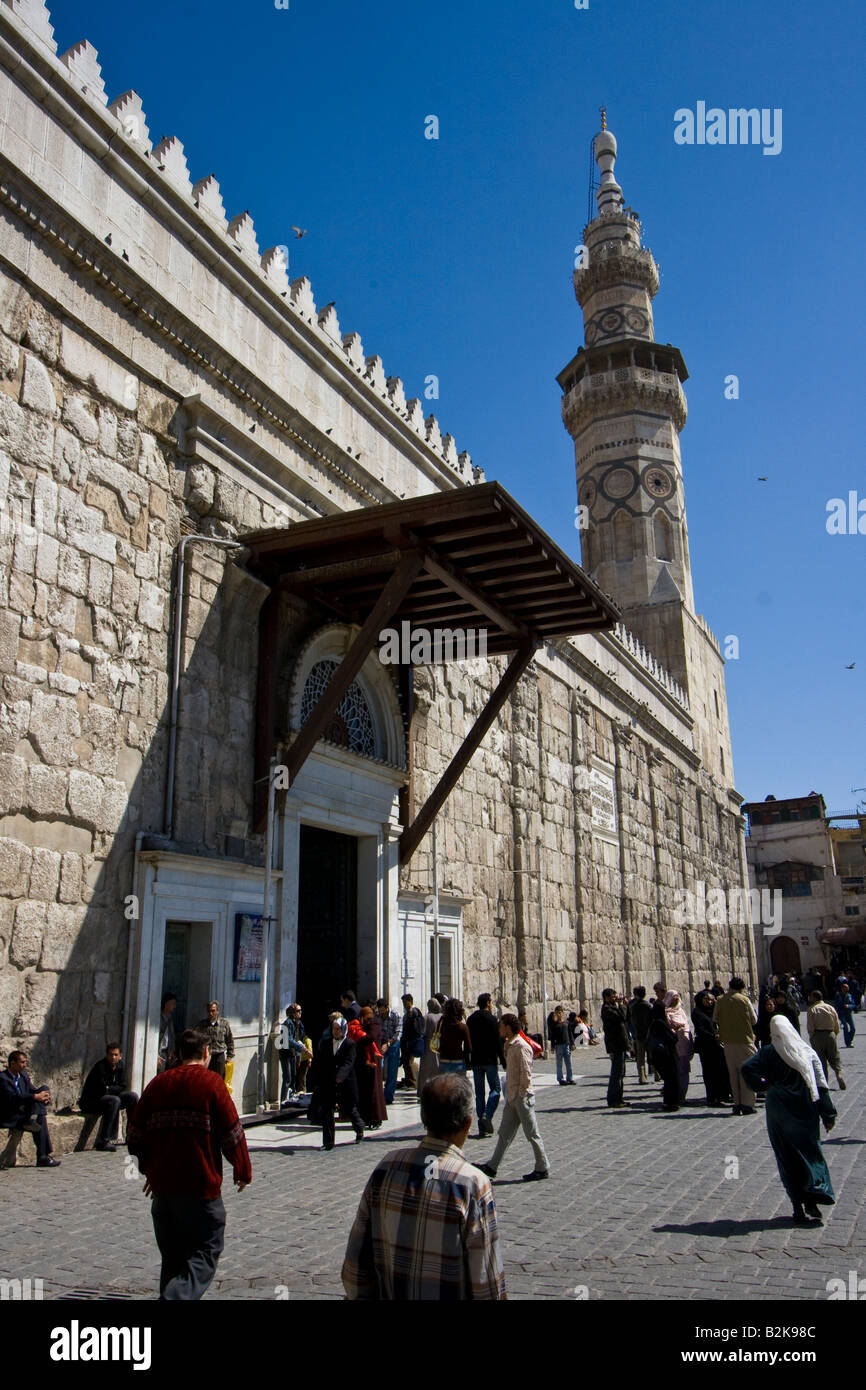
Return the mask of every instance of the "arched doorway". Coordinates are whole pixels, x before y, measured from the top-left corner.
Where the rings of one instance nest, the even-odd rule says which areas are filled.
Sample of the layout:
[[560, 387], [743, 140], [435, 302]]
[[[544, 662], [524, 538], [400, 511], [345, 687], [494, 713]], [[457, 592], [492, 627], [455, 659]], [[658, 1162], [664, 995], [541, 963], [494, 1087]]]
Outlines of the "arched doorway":
[[[279, 961], [279, 1008], [289, 996], [301, 1003], [307, 1023], [321, 1032], [329, 1010], [338, 1007], [340, 990], [350, 988], [362, 999], [393, 995], [401, 974], [397, 911], [399, 836], [399, 793], [406, 780], [406, 730], [397, 687], [389, 668], [371, 653], [352, 682], [287, 795], [282, 813], [284, 896]], [[355, 638], [355, 629], [335, 622], [317, 630], [296, 656], [288, 688], [288, 728], [291, 734], [303, 727]]]
[[801, 968], [800, 948], [792, 938], [785, 936], [780, 936], [771, 941], [770, 954], [772, 970], [776, 975], [799, 973]]

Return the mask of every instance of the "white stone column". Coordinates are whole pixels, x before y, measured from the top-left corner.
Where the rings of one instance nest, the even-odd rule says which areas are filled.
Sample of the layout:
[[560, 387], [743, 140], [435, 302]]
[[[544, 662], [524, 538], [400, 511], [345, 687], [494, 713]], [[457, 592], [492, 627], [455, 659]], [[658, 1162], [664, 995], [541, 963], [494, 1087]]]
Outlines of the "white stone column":
[[398, 906], [400, 864], [399, 859], [400, 836], [396, 828], [390, 823], [384, 823], [380, 844], [381, 864], [380, 880], [381, 890], [381, 909], [379, 975], [382, 996], [387, 997], [393, 1008], [402, 991], [402, 969], [401, 962], [402, 950], [399, 931]]
[[277, 914], [279, 921], [279, 934], [275, 959], [275, 1010], [283, 1018], [285, 1002], [296, 1000], [298, 940], [298, 901], [300, 858], [300, 822], [297, 808], [288, 800], [280, 822], [282, 878], [277, 887]]

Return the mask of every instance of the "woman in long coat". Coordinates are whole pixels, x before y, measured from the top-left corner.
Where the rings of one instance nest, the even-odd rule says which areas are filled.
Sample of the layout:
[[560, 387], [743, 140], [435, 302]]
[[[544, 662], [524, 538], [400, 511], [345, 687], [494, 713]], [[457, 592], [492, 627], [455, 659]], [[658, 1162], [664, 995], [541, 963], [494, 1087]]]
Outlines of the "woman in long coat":
[[649, 1060], [663, 1083], [662, 1101], [665, 1111], [674, 1111], [679, 1109], [679, 1083], [676, 1061], [676, 1051], [677, 1035], [667, 1020], [664, 1005], [657, 999], [651, 1007], [651, 1019], [648, 1031], [647, 1042]]
[[665, 997], [664, 1003], [667, 1022], [676, 1035], [675, 1060], [678, 1080], [680, 1105], [685, 1101], [690, 1078], [690, 1064], [694, 1049], [692, 1026], [682, 1006], [680, 995], [675, 991], [668, 991]]
[[439, 1070], [439, 1054], [431, 1048], [432, 1039], [442, 1021], [442, 1006], [435, 997], [428, 1000], [423, 1032], [424, 1050], [419, 1063], [419, 1067], [417, 1089], [419, 1097], [425, 1083], [438, 1074]]
[[354, 1038], [356, 1049], [355, 1069], [358, 1094], [358, 1110], [366, 1126], [371, 1129], [377, 1129], [388, 1116], [384, 1094], [382, 1056], [380, 1046], [382, 1039], [381, 1025], [368, 1005], [361, 1009], [359, 1022], [349, 1024], [349, 1036]]
[[730, 1101], [730, 1082], [723, 1050], [718, 1038], [718, 1029], [713, 1019], [714, 999], [710, 991], [704, 991], [697, 996], [692, 1016], [695, 1033], [695, 1049], [700, 1059], [708, 1106], [722, 1106]]
[[835, 1198], [829, 1172], [820, 1144], [819, 1120], [823, 1120], [827, 1132], [834, 1127], [836, 1116], [822, 1065], [815, 1052], [797, 1033], [789, 1021], [777, 1014], [770, 1023], [771, 1043], [742, 1064], [741, 1073], [746, 1084], [755, 1090], [763, 1080], [767, 1087], [765, 1111], [769, 1138], [775, 1155], [782, 1183], [792, 1203], [794, 1225], [814, 1226], [822, 1223], [818, 1206], [834, 1204]]
[[333, 1150], [335, 1143], [335, 1108], [339, 1101], [340, 1111], [348, 1115], [355, 1131], [357, 1143], [364, 1139], [364, 1125], [357, 1107], [358, 1098], [355, 1073], [356, 1045], [348, 1036], [348, 1023], [343, 1017], [333, 1017], [329, 1031], [321, 1039], [317, 1047], [315, 1060], [314, 1090], [309, 1109], [323, 1128], [323, 1150]]

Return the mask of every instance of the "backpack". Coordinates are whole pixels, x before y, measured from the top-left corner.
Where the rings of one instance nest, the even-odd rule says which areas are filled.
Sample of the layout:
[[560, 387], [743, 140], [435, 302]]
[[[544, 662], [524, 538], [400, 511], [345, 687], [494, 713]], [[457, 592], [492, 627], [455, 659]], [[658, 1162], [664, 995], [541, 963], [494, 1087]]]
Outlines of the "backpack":
[[416, 1039], [422, 1036], [424, 1029], [424, 1020], [420, 1011], [417, 1006], [413, 1006], [404, 1025], [404, 1033], [410, 1037]]

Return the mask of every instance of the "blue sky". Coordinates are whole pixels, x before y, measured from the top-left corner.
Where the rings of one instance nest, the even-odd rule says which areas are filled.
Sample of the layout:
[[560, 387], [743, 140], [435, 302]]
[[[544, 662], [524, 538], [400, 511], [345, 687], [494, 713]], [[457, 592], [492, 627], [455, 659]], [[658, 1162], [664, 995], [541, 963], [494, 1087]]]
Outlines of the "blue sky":
[[[680, 346], [690, 372], [683, 459], [696, 602], [716, 634], [738, 636], [741, 656], [726, 667], [737, 787], [748, 800], [823, 791], [832, 813], [850, 810], [866, 793], [864, 738], [866, 535], [829, 536], [825, 524], [828, 499], [866, 493], [861, 435], [864, 190], [862, 168], [864, 18], [862, 4], [731, 0], [725, 5], [596, 0], [579, 12], [571, 0], [454, 0], [408, 5], [402, 0], [293, 0], [281, 11], [270, 0], [126, 6], [78, 0], [50, 7], [60, 50], [87, 36], [99, 52], [109, 100], [131, 87], [140, 93], [153, 140], [173, 133], [183, 142], [193, 180], [215, 172], [229, 217], [249, 207], [261, 247], [290, 242], [292, 223], [310, 229], [291, 249], [291, 276], [309, 275], [319, 305], [335, 299], [343, 331], [356, 331], [412, 395], [422, 395], [427, 374], [440, 377], [439, 423], [524, 505], [567, 551], [579, 559], [572, 444], [561, 425], [556, 374], [580, 347], [582, 320], [571, 286], [572, 256], [586, 218], [588, 151], [602, 101], [620, 146], [616, 174], [663, 271], [655, 308], [656, 338]], [[752, 146], [678, 146], [673, 139], [675, 109], [707, 106], [783, 108], [783, 146], [775, 158]], [[740, 400], [724, 400], [724, 378], [739, 376]], [[439, 116], [440, 140], [424, 139], [425, 116]]]

